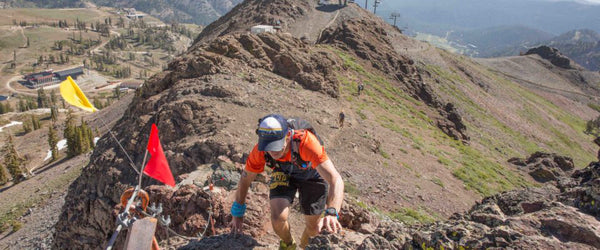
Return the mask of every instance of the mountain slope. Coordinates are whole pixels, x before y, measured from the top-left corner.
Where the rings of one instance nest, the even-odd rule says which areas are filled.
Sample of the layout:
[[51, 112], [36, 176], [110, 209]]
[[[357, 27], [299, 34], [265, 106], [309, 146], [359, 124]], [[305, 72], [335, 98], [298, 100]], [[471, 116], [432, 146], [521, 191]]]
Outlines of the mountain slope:
[[[226, 13], [236, 5], [242, 2], [242, 0], [202, 0], [198, 1], [182, 0], [173, 1], [159, 0], [148, 1], [134, 0], [122, 0], [118, 1], [98, 0], [90, 0], [96, 5], [121, 8], [134, 8], [159, 18], [163, 21], [168, 22], [193, 23], [203, 25], [207, 25], [221, 16]], [[6, 3], [8, 7], [19, 8], [29, 7], [52, 8], [81, 8], [86, 6], [86, 1], [80, 0], [62, 0], [58, 1], [38, 0], [11, 0]]]
[[573, 30], [552, 38], [536, 42], [532, 40], [522, 44], [516, 45], [515, 44], [496, 51], [493, 54], [486, 56], [482, 54], [481, 57], [488, 57], [509, 56], [516, 55], [533, 47], [544, 45], [556, 48], [562, 53], [587, 69], [596, 71], [600, 69], [600, 35], [592, 30], [584, 29], [582, 30]]
[[199, 1], [181, 0], [174, 1], [158, 0], [152, 1], [130, 0], [115, 1], [97, 0], [93, 0], [93, 2], [99, 5], [115, 7], [131, 8], [132, 7], [157, 17], [166, 22], [176, 21], [182, 23], [193, 23], [202, 25], [206, 25], [218, 18], [243, 0], [203, 0]]
[[472, 30], [468, 31], [463, 31], [451, 32], [447, 40], [455, 41], [459, 44], [465, 45], [474, 52], [466, 55], [477, 57], [492, 57], [496, 55], [500, 52], [505, 52], [508, 48], [522, 46], [529, 46], [550, 39], [554, 36], [543, 31], [521, 26], [502, 26], [498, 27]]
[[[402, 35], [399, 31], [354, 4], [344, 7], [317, 7], [316, 3], [297, 0], [243, 2], [225, 16], [205, 29], [188, 52], [170, 63], [168, 69], [152, 77], [139, 92], [114, 130], [136, 163], [142, 162], [148, 132], [153, 122], [158, 125], [162, 144], [176, 180], [193, 184], [172, 190], [148, 180], [144, 184], [154, 201], [163, 201], [166, 214], [177, 215], [170, 226], [180, 233], [191, 236], [202, 232], [208, 220], [210, 203], [215, 221], [215, 234], [226, 232], [232, 193], [225, 185], [220, 193], [212, 196], [201, 189], [207, 179], [190, 173], [221, 171], [240, 173], [247, 153], [256, 142], [254, 131], [257, 118], [269, 113], [281, 113], [287, 116], [301, 116], [313, 123], [323, 138], [329, 155], [344, 178], [347, 196], [359, 200], [364, 207], [391, 218], [412, 218], [425, 221], [444, 218], [455, 212], [464, 211], [483, 195], [532, 185], [531, 178], [507, 162], [508, 158], [525, 156], [540, 150], [558, 152], [571, 156], [578, 167], [594, 159], [594, 148], [588, 135], [583, 134], [584, 120], [598, 113], [583, 103], [551, 92], [531, 90], [489, 68], [467, 58], [448, 53]], [[136, 175], [114, 143], [106, 136], [99, 141], [87, 167], [70, 188], [62, 214], [56, 228], [54, 248], [104, 246], [115, 227], [113, 212], [123, 190], [136, 182]], [[260, 177], [249, 196], [247, 222], [250, 235], [262, 241], [268, 222], [266, 179]], [[283, 19], [283, 33], [248, 35], [247, 28], [252, 24]], [[338, 129], [335, 120], [342, 109], [346, 115], [347, 127]], [[356, 95], [356, 86], [364, 82], [365, 90], [361, 96]], [[309, 17], [321, 15], [331, 18], [314, 22]], [[581, 88], [579, 83], [565, 80], [574, 89]], [[312, 27], [309, 35], [297, 27]], [[221, 177], [235, 183], [238, 177]], [[555, 74], [552, 67], [546, 67], [546, 73]]]

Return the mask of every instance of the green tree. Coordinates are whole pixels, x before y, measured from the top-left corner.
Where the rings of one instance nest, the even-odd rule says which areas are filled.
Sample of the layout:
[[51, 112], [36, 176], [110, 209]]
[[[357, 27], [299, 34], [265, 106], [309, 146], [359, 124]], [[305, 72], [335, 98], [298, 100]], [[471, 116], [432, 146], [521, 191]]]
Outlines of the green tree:
[[41, 128], [41, 126], [40, 121], [38, 117], [32, 114], [31, 117], [31, 122], [33, 130], [36, 130]]
[[65, 121], [64, 129], [63, 133], [64, 137], [67, 141], [67, 157], [71, 158], [77, 155], [80, 148], [79, 142], [77, 139], [77, 129], [74, 123], [74, 118], [71, 110], [70, 109], [67, 115], [67, 119]]
[[119, 100], [121, 95], [120, 89], [119, 87], [115, 87], [113, 90], [113, 94], [115, 99]]
[[6, 107], [1, 101], [0, 104], [0, 114], [3, 114], [8, 112], [6, 109]]
[[4, 151], [6, 154], [4, 158], [4, 164], [13, 178], [14, 183], [19, 183], [23, 174], [22, 164], [24, 160], [21, 158], [15, 148], [12, 136], [9, 136], [9, 140], [5, 147]]
[[24, 112], [28, 110], [26, 102], [22, 99], [20, 97], [19, 102], [19, 110], [20, 112]]
[[55, 106], [58, 99], [57, 100], [56, 92], [53, 88], [50, 93], [50, 102], [52, 106]]
[[103, 107], [103, 103], [96, 97], [93, 98], [93, 103], [94, 107], [96, 107], [98, 109], [102, 109]]
[[30, 110], [38, 108], [38, 107], [32, 97], [26, 97], [27, 109], [28, 110]]
[[90, 126], [85, 123], [86, 127], [85, 128], [85, 133], [88, 139], [87, 139], [88, 141], [90, 150], [94, 149], [95, 148], [94, 139], [94, 134]]
[[56, 123], [58, 118], [58, 108], [56, 106], [52, 106], [50, 110], [51, 110], [51, 117], [52, 123]]
[[48, 137], [48, 142], [52, 153], [51, 154], [52, 156], [51, 161], [55, 161], [57, 158], [58, 160], [59, 152], [57, 144], [58, 142], [58, 137], [56, 131], [53, 127], [52, 125], [49, 126]]
[[24, 120], [22, 126], [23, 130], [25, 134], [30, 133], [32, 130], [32, 125], [31, 120]]
[[600, 136], [600, 116], [598, 116], [598, 117], [587, 122], [585, 131], [583, 131], [587, 134], [590, 134], [596, 136], [596, 137]]
[[2, 163], [0, 163], [0, 185], [3, 185], [8, 182], [9, 178], [9, 174], [6, 170]]
[[88, 127], [86, 122], [81, 117], [81, 122], [79, 127], [77, 129], [77, 134], [80, 147], [79, 152], [80, 154], [89, 152], [91, 148], [88, 133], [89, 127]]

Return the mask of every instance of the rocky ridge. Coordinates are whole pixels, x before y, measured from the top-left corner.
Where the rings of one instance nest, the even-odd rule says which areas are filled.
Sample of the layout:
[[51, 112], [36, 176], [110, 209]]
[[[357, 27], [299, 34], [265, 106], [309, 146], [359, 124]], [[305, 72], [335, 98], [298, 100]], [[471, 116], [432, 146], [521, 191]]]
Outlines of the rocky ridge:
[[[556, 180], [542, 187], [518, 190], [501, 193], [484, 199], [472, 207], [468, 212], [455, 214], [446, 221], [437, 222], [427, 225], [408, 226], [401, 223], [386, 221], [379, 224], [374, 232], [362, 237], [353, 237], [361, 240], [353, 241], [351, 237], [336, 235], [321, 235], [312, 239], [308, 249], [413, 249], [417, 248], [452, 249], [483, 249], [504, 248], [527, 249], [597, 249], [600, 245], [600, 222], [596, 219], [599, 214], [598, 186], [600, 174], [600, 162], [592, 162], [588, 167], [575, 171], [571, 174], [559, 174]], [[569, 162], [569, 158], [545, 153], [536, 153], [528, 159], [535, 159], [540, 162], [551, 162], [557, 159], [563, 159]], [[541, 167], [552, 171], [553, 166], [544, 165]]]

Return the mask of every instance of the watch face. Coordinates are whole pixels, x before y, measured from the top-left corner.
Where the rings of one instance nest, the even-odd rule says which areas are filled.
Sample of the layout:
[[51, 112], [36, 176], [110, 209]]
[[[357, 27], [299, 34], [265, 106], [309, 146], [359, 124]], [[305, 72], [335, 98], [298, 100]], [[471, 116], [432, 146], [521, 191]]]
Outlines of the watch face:
[[327, 208], [325, 211], [326, 214], [329, 215], [337, 215], [336, 210], [335, 208]]

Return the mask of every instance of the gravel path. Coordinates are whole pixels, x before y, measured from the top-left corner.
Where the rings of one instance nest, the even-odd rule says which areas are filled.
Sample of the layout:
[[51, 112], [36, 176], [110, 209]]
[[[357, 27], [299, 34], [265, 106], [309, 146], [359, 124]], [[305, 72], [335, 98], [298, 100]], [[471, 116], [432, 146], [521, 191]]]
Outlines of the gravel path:
[[29, 210], [20, 220], [24, 226], [18, 231], [14, 233], [0, 235], [0, 249], [50, 249], [52, 244], [52, 236], [54, 232], [54, 225], [58, 220], [66, 193], [67, 192], [56, 192], [49, 194], [50, 198], [43, 203], [37, 205]]

